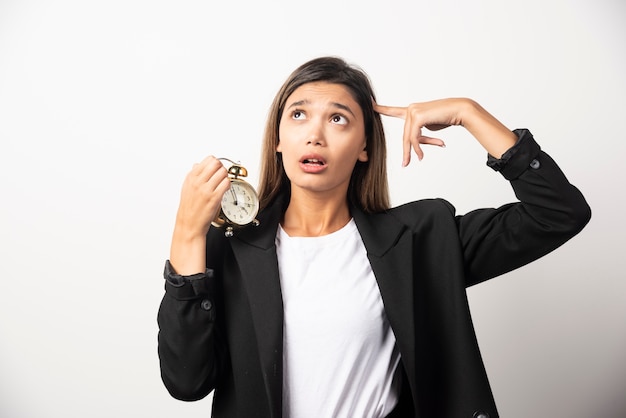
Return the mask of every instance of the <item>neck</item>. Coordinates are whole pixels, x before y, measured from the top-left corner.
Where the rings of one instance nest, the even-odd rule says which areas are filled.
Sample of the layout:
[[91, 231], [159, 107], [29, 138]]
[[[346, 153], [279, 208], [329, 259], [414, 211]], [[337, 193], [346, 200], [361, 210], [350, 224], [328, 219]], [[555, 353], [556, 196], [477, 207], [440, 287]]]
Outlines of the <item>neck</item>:
[[342, 193], [341, 197], [329, 199], [327, 196], [323, 197], [318, 195], [297, 192], [291, 195], [290, 201], [281, 224], [286, 233], [291, 236], [312, 237], [326, 235], [335, 232], [345, 226], [350, 221], [351, 217], [346, 196]]

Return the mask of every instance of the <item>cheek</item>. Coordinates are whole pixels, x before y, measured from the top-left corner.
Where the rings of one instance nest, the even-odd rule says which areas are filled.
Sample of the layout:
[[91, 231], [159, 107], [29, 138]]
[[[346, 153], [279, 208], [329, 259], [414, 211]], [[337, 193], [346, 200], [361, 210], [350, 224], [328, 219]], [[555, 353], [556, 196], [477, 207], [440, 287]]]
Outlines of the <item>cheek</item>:
[[276, 147], [276, 151], [284, 153], [288, 153], [293, 150], [297, 142], [294, 138], [297, 138], [297, 131], [292, 128], [280, 126], [278, 133], [278, 143]]

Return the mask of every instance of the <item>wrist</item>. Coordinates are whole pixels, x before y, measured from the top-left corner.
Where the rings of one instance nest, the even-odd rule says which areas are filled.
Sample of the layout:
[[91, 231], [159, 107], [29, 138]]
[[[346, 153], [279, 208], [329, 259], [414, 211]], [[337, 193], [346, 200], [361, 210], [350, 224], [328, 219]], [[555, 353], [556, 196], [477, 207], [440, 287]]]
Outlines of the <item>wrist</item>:
[[483, 107], [478, 103], [472, 99], [468, 98], [461, 98], [460, 101], [459, 111], [457, 116], [460, 121], [460, 125], [464, 127], [470, 131], [475, 128], [476, 125], [480, 125], [481, 121], [485, 120], [487, 113]]
[[471, 99], [466, 99], [463, 109], [463, 125], [478, 141], [490, 155], [498, 158], [517, 142], [517, 136], [509, 129], [479, 104]]
[[195, 231], [190, 231], [177, 226], [175, 228], [171, 243], [170, 254], [170, 262], [177, 272], [182, 275], [191, 275], [205, 271], [206, 267], [206, 234], [201, 235]]
[[210, 224], [202, 227], [192, 224], [178, 216], [177, 217], [174, 225], [173, 236], [173, 240], [183, 243], [191, 243], [205, 239], [209, 228]]

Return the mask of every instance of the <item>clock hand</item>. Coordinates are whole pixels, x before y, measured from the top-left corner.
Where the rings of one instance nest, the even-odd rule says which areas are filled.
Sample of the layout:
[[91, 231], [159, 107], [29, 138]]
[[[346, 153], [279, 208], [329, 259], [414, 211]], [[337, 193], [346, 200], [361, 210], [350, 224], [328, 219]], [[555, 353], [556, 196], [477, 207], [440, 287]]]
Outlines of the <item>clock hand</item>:
[[237, 197], [236, 194], [232, 188], [231, 186], [230, 190], [233, 197], [235, 207], [236, 206], [238, 205], [237, 201]]

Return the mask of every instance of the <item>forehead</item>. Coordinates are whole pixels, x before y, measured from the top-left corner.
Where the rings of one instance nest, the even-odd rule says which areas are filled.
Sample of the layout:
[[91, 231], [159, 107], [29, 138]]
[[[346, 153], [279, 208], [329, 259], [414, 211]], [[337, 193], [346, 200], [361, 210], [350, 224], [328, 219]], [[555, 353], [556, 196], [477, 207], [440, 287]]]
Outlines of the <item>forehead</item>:
[[287, 99], [286, 106], [288, 107], [297, 102], [305, 104], [325, 105], [340, 104], [348, 107], [354, 112], [361, 112], [361, 109], [351, 92], [347, 87], [341, 84], [324, 82], [311, 82], [299, 86]]

